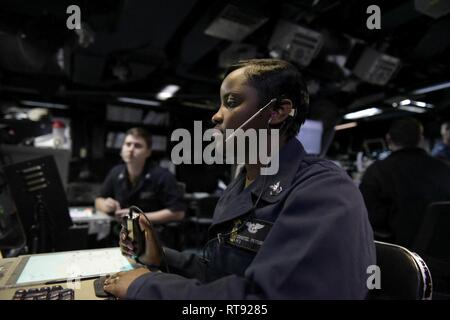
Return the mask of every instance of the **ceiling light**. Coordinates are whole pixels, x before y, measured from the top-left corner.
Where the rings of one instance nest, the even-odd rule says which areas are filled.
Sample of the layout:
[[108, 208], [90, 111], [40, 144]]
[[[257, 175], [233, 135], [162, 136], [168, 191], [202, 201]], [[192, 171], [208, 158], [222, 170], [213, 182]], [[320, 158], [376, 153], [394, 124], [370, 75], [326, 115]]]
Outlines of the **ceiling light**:
[[418, 94], [423, 94], [431, 92], [445, 89], [450, 88], [450, 80], [449, 82], [445, 82], [443, 83], [437, 84], [419, 89], [414, 90], [412, 93], [415, 94], [420, 95]]
[[157, 95], [157, 99], [162, 100], [166, 100], [173, 97], [173, 96], [180, 88], [180, 86], [176, 85], [166, 85]]
[[407, 99], [400, 101], [400, 105], [410, 105], [411, 104], [411, 100]]
[[426, 109], [419, 107], [409, 105], [407, 106], [399, 106], [398, 109], [399, 109], [410, 112], [418, 113], [422, 113], [426, 112]]
[[414, 103], [416, 106], [424, 108], [428, 106], [427, 105], [425, 102], [418, 101], [415, 101]]
[[382, 113], [382, 110], [378, 108], [370, 108], [350, 113], [344, 115], [344, 119], [348, 120], [352, 120], [362, 118], [369, 117]]
[[355, 122], [349, 122], [351, 123], [346, 123], [338, 125], [335, 126], [335, 131], [336, 131], [352, 128], [357, 126], [357, 123]]
[[61, 109], [63, 110], [68, 109], [68, 106], [63, 104], [54, 103], [46, 102], [41, 102], [35, 101], [23, 100], [19, 102], [23, 105], [27, 106], [31, 106], [40, 107], [55, 109]]
[[119, 97], [117, 100], [122, 102], [135, 104], [153, 106], [160, 106], [161, 104], [160, 102], [156, 101], [139, 99], [126, 97]]
[[399, 105], [402, 106], [413, 106], [423, 108], [434, 108], [434, 106], [435, 105], [420, 101], [415, 101], [408, 99], [403, 99], [405, 100], [401, 100], [398, 104], [398, 102], [393, 102], [392, 105], [395, 108], [400, 108]]

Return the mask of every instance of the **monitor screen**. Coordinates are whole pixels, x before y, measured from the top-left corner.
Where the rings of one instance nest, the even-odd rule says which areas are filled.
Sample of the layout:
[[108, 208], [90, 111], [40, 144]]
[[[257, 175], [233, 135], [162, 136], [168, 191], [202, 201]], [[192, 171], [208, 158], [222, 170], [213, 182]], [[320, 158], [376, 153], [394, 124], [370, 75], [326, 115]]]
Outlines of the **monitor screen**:
[[53, 157], [51, 156], [44, 157], [9, 165], [3, 167], [3, 171], [7, 181], [24, 230], [27, 237], [27, 243], [29, 250], [34, 253], [39, 253], [57, 251], [65, 251], [70, 248], [70, 237], [68, 237], [68, 230], [72, 223], [69, 213], [67, 198]]
[[375, 139], [368, 139], [364, 140], [363, 145], [364, 148], [367, 154], [373, 158], [377, 158], [383, 153], [387, 151], [388, 151], [385, 143], [383, 139], [382, 138], [379, 138]]
[[81, 278], [86, 278], [110, 274], [133, 269], [133, 265], [121, 253], [119, 248], [108, 248], [106, 249], [78, 251], [74, 251], [30, 256], [25, 265], [16, 282], [17, 285], [22, 285], [26, 283], [43, 283], [51, 281], [76, 279]]
[[320, 155], [321, 151], [322, 138], [323, 130], [323, 124], [321, 121], [311, 120], [306, 120], [304, 124], [301, 127], [299, 134], [297, 135], [297, 139], [301, 142], [307, 154]]
[[0, 144], [0, 153], [5, 156], [6, 164], [13, 164], [35, 159], [41, 157], [50, 155], [54, 157], [59, 174], [63, 184], [64, 190], [66, 190], [68, 182], [69, 170], [69, 165], [71, 154], [69, 150], [62, 149], [46, 148], [40, 148], [28, 146], [10, 145]]

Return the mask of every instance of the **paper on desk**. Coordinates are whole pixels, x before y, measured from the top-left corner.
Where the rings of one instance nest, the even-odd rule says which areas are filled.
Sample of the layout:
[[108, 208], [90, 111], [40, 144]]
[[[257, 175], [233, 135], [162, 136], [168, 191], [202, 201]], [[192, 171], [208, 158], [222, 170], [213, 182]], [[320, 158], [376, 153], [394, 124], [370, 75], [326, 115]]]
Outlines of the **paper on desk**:
[[71, 207], [69, 210], [72, 220], [77, 223], [88, 223], [89, 227], [88, 230], [88, 234], [91, 235], [96, 234], [97, 242], [107, 237], [110, 233], [110, 221], [113, 219], [106, 214], [98, 211], [94, 215], [94, 209], [91, 207]]
[[110, 221], [93, 221], [89, 223], [88, 235], [89, 234], [97, 234], [96, 240], [99, 241], [105, 238], [110, 234], [110, 230], [111, 226], [110, 225]]
[[70, 209], [69, 207], [69, 212], [72, 219], [82, 219], [86, 218], [87, 219], [93, 216], [93, 208], [91, 207], [71, 207]]

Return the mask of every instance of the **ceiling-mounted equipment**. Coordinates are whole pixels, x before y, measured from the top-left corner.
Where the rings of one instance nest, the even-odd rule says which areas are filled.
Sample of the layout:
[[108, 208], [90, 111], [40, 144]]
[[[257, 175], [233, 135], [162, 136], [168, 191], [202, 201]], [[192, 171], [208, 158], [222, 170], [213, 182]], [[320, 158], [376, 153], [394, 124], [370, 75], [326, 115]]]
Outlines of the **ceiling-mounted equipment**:
[[450, 13], [450, 1], [446, 0], [415, 0], [414, 4], [415, 6], [415, 10], [419, 12], [429, 16], [435, 19], [439, 18], [449, 13]]
[[259, 13], [250, 11], [232, 4], [228, 4], [212, 22], [206, 29], [204, 33], [210, 36], [231, 41], [241, 41], [256, 30], [268, 20], [268, 18], [263, 16]]
[[321, 34], [317, 32], [289, 22], [281, 20], [278, 24], [269, 42], [269, 48], [271, 56], [285, 59], [297, 63], [302, 66], [308, 66], [311, 62], [313, 58], [317, 56], [323, 44], [323, 38]]
[[402, 100], [392, 102], [392, 105], [394, 108], [406, 111], [418, 113], [424, 113], [428, 111], [429, 109], [433, 109], [435, 105], [421, 101], [416, 101], [409, 99], [400, 99]]
[[363, 80], [369, 83], [377, 85], [385, 85], [389, 81], [400, 66], [400, 59], [379, 52], [371, 48], [366, 47], [353, 69], [354, 74]]

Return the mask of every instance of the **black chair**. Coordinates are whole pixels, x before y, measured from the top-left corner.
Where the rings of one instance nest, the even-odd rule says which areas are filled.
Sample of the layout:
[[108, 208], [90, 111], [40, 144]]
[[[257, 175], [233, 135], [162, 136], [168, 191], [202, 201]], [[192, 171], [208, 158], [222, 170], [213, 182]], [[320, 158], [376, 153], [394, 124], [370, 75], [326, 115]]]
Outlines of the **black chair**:
[[[172, 221], [167, 223], [163, 225], [156, 226], [162, 245], [179, 251], [183, 250], [185, 245], [186, 227], [186, 216], [183, 220], [177, 221]], [[186, 192], [186, 187], [185, 183], [181, 182], [177, 182], [177, 186], [180, 193], [184, 196]]]
[[450, 202], [436, 202], [429, 205], [414, 243], [413, 250], [420, 254], [429, 266], [433, 275], [434, 283], [434, 298], [439, 299], [450, 299]]
[[68, 184], [66, 194], [67, 192], [67, 198], [70, 206], [91, 206], [95, 202], [95, 198], [100, 194], [101, 184], [96, 183], [78, 182], [73, 182]]
[[189, 217], [189, 221], [193, 222], [200, 225], [208, 225], [212, 223], [212, 217], [219, 198], [218, 196], [207, 196], [207, 197], [196, 199], [192, 205], [194, 209], [195, 216]]
[[207, 196], [207, 197], [196, 199], [190, 204], [194, 212], [194, 215], [188, 218], [189, 223], [194, 226], [195, 235], [193, 238], [196, 247], [199, 247], [205, 243], [207, 239], [207, 231], [212, 222], [212, 219], [215, 208], [219, 198], [218, 196]]
[[377, 265], [380, 271], [381, 289], [370, 289], [368, 298], [371, 300], [430, 300], [432, 295], [432, 281], [430, 272], [425, 262], [416, 254], [403, 247], [393, 244], [375, 241], [377, 260]]

